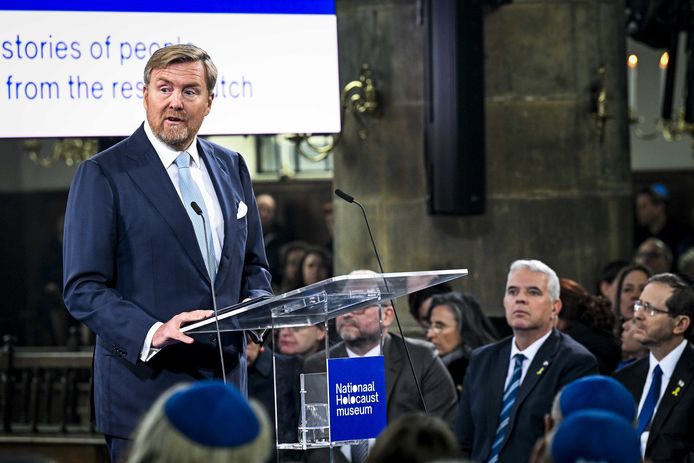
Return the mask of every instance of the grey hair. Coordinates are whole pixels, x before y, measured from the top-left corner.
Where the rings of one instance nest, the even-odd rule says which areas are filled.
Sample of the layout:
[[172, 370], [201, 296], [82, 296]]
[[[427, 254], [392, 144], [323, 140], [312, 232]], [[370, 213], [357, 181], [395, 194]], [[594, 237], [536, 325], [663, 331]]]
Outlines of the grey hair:
[[193, 441], [174, 428], [165, 415], [164, 406], [167, 400], [175, 393], [189, 386], [189, 384], [183, 384], [172, 387], [160, 396], [144, 417], [135, 434], [132, 449], [126, 463], [263, 463], [267, 458], [273, 445], [268, 418], [262, 406], [253, 400], [248, 401], [260, 424], [260, 433], [255, 440], [243, 445], [232, 448], [217, 448], [207, 447]]
[[538, 260], [532, 259], [521, 259], [513, 262], [510, 267], [507, 279], [507, 283], [506, 286], [508, 286], [508, 280], [513, 273], [518, 270], [525, 269], [533, 272], [545, 274], [548, 278], [548, 291], [553, 302], [560, 299], [560, 283], [556, 272], [544, 263]]

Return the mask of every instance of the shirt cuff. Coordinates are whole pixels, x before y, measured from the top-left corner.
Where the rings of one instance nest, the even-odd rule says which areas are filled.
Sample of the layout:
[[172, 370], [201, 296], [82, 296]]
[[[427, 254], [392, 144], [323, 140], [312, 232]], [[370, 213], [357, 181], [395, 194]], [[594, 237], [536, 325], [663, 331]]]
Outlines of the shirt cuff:
[[140, 360], [144, 362], [148, 361], [162, 349], [160, 348], [155, 348], [151, 347], [152, 340], [155, 333], [159, 327], [164, 324], [161, 322], [156, 322], [149, 330], [146, 337], [141, 350], [140, 355]]

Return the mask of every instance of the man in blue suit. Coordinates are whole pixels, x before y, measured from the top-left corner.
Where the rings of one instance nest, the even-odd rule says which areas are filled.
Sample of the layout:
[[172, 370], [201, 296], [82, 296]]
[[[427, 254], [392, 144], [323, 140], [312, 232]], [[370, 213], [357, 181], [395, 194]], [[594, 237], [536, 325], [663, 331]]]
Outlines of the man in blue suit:
[[[215, 337], [192, 338], [179, 331], [183, 324], [212, 315], [212, 308], [211, 286], [220, 307], [271, 294], [270, 277], [263, 246], [262, 233], [248, 170], [241, 155], [196, 137], [213, 101], [217, 70], [207, 53], [193, 45], [174, 45], [155, 51], [144, 69], [146, 121], [133, 135], [80, 165], [70, 190], [66, 214], [64, 246], [64, 298], [70, 313], [97, 334], [94, 361], [94, 396], [97, 428], [105, 434], [112, 461], [117, 461], [127, 447], [129, 436], [146, 410], [164, 390], [179, 382], [221, 376], [220, 350]], [[226, 376], [242, 390], [246, 389], [245, 339], [241, 332], [226, 333], [221, 337]]]
[[474, 462], [527, 462], [535, 443], [544, 431], [544, 416], [550, 413], [553, 399], [563, 386], [582, 376], [598, 373], [597, 360], [584, 347], [554, 328], [561, 306], [559, 281], [555, 272], [545, 264], [536, 260], [518, 260], [511, 265], [507, 280], [504, 302], [506, 318], [513, 332], [513, 336], [474, 350], [463, 382], [456, 431], [463, 453]]

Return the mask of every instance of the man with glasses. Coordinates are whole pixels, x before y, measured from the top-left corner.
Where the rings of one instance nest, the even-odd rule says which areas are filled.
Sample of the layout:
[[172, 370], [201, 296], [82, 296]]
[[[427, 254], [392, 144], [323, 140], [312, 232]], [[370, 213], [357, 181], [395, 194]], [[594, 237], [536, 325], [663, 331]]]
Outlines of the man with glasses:
[[[387, 421], [391, 422], [402, 415], [411, 412], [424, 410], [407, 358], [402, 338], [395, 334], [389, 334], [388, 329], [395, 319], [394, 307], [385, 302], [340, 315], [336, 319], [336, 329], [342, 341], [330, 349], [330, 358], [374, 356], [381, 354], [381, 336], [383, 340], [382, 352], [385, 362]], [[455, 414], [457, 399], [455, 388], [446, 368], [436, 354], [430, 344], [419, 340], [405, 339], [429, 415], [439, 417], [452, 424]], [[304, 368], [304, 373], [325, 372], [325, 354], [321, 352], [307, 358]], [[346, 446], [334, 453], [337, 461], [360, 461], [351, 452], [350, 447]], [[329, 461], [325, 451], [318, 450], [309, 452], [308, 461]], [[363, 273], [366, 271], [357, 271], [352, 273]]]
[[634, 326], [634, 338], [649, 350], [649, 356], [638, 361], [617, 372], [614, 376], [628, 388], [638, 404], [638, 421], [637, 430], [641, 439], [642, 455], [655, 463], [694, 461], [694, 347], [687, 339], [691, 332], [694, 315], [694, 289], [676, 275], [667, 273], [652, 276], [634, 307], [634, 317], [631, 322]]

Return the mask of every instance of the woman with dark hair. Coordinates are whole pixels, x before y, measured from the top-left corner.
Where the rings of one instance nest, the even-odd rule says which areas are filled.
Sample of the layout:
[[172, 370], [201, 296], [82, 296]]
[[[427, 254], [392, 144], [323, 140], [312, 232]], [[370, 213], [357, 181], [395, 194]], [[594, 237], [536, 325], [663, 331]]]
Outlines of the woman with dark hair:
[[317, 247], [308, 247], [301, 261], [300, 268], [300, 287], [312, 284], [328, 278], [332, 276], [332, 265], [330, 253], [323, 248]]
[[439, 356], [448, 369], [459, 394], [461, 389], [470, 353], [475, 348], [494, 342], [498, 337], [491, 323], [483, 313], [479, 302], [470, 294], [452, 292], [433, 296], [428, 315], [429, 327], [427, 331], [427, 337], [434, 345]]
[[282, 277], [278, 292], [283, 293], [296, 289], [300, 287], [301, 271], [301, 262], [309, 245], [302, 241], [293, 241], [284, 245], [281, 250], [281, 265]]
[[[632, 264], [622, 269], [618, 276], [613, 302], [613, 308], [617, 320], [620, 324], [624, 321], [633, 317], [633, 307], [634, 303], [640, 296], [649, 279], [653, 272], [646, 266], [639, 264]], [[621, 331], [618, 326], [618, 332]]]
[[652, 273], [648, 267], [638, 264], [632, 264], [621, 271], [617, 279], [617, 283], [613, 305], [618, 321], [615, 330], [621, 340], [622, 356], [622, 360], [618, 366], [618, 369], [634, 361], [647, 355], [648, 351], [645, 347], [633, 339], [633, 326], [632, 319], [634, 314], [633, 309], [634, 302], [639, 298]]
[[573, 280], [562, 278], [560, 282], [560, 297], [562, 304], [557, 325], [559, 330], [569, 335], [589, 350], [597, 358], [599, 365], [600, 374], [611, 374], [617, 366], [621, 357], [621, 351], [619, 343], [613, 332], [615, 324], [615, 317], [610, 307], [610, 302], [605, 298], [589, 294], [585, 288]]

